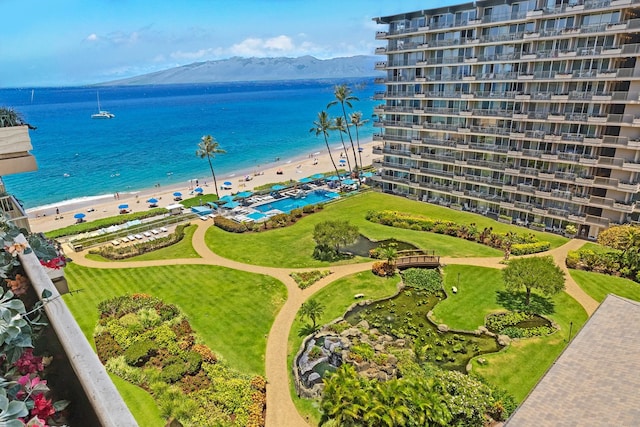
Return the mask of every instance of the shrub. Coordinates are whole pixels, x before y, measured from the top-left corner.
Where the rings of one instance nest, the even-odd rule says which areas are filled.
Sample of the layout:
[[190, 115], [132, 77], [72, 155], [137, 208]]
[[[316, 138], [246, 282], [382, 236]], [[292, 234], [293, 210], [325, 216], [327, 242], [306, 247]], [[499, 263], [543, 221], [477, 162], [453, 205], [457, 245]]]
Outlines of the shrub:
[[410, 268], [403, 272], [403, 278], [406, 285], [414, 288], [426, 290], [429, 293], [435, 293], [442, 290], [442, 278], [440, 274], [437, 270], [433, 269]]
[[537, 253], [546, 251], [550, 249], [551, 245], [550, 243], [545, 241], [546, 242], [527, 243], [519, 244], [515, 244], [511, 245], [511, 255], [523, 255]]
[[578, 268], [580, 261], [580, 256], [579, 251], [569, 251], [565, 260], [566, 266], [569, 268], [575, 269]]
[[187, 374], [193, 375], [199, 371], [203, 360], [202, 356], [198, 353], [194, 351], [187, 351], [184, 355], [184, 359], [186, 363]]
[[209, 363], [216, 363], [217, 361], [217, 357], [207, 346], [200, 344], [196, 344], [192, 347], [192, 351], [196, 352], [197, 353], [201, 356], [203, 361]]
[[107, 362], [110, 358], [116, 357], [122, 354], [122, 347], [116, 342], [111, 334], [107, 332], [102, 332], [104, 333], [99, 334], [94, 337], [96, 347], [96, 351], [100, 359], [103, 364]]
[[299, 208], [295, 209], [293, 209], [290, 214], [294, 217], [299, 218], [301, 218], [303, 214], [303, 210]]
[[508, 326], [513, 326], [521, 322], [532, 318], [532, 315], [528, 313], [516, 311], [511, 312], [494, 314], [487, 316], [485, 323], [486, 327], [490, 330], [494, 332], [498, 332], [502, 330]]
[[328, 276], [331, 272], [327, 270], [322, 271], [318, 270], [312, 270], [314, 271], [302, 272], [293, 272], [289, 275], [296, 281], [300, 289], [305, 289], [324, 277]]
[[293, 218], [290, 215], [282, 213], [283, 214], [278, 214], [273, 216], [267, 221], [272, 228], [279, 228], [286, 227]]
[[506, 221], [512, 222], [510, 221], [512, 221], [512, 217], [508, 215], [505, 215], [501, 214], [500, 216], [499, 214], [499, 219]]
[[150, 358], [156, 354], [158, 349], [154, 341], [146, 339], [148, 340], [142, 340], [135, 342], [125, 350], [124, 355], [125, 360], [128, 365], [139, 367], [144, 365]]
[[315, 209], [314, 205], [305, 205], [302, 209], [303, 213], [308, 214], [313, 213]]
[[165, 382], [174, 383], [180, 380], [187, 372], [187, 366], [185, 362], [178, 358], [171, 363], [164, 366], [160, 372], [160, 379]]
[[228, 218], [223, 217], [218, 215], [214, 219], [214, 224], [218, 227], [225, 231], [236, 233], [242, 233], [247, 231], [247, 226], [243, 223], [239, 223]]
[[373, 274], [374, 274], [381, 277], [393, 276], [395, 273], [395, 266], [391, 265], [386, 262], [374, 262], [372, 266], [372, 270]]

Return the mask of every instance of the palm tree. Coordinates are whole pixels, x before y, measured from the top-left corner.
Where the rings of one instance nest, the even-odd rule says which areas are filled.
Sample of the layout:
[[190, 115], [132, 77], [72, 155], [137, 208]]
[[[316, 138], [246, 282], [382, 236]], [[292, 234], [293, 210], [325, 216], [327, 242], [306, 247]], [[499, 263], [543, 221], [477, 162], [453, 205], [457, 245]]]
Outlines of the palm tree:
[[317, 120], [313, 122], [314, 126], [310, 130], [310, 132], [315, 133], [316, 136], [323, 135], [326, 146], [332, 163], [336, 172], [336, 176], [339, 176], [339, 172], [332, 155], [328, 141], [328, 132], [331, 128], [331, 122], [326, 111], [322, 111], [318, 113]]
[[219, 198], [218, 188], [216, 178], [212, 164], [212, 158], [215, 158], [215, 154], [223, 154], [227, 152], [219, 147], [220, 146], [216, 139], [210, 135], [206, 135], [201, 138], [200, 144], [199, 142], [198, 146], [198, 150], [196, 151], [196, 155], [201, 158], [207, 158], [211, 171], [214, 182], [215, 187], [216, 195]]
[[399, 256], [396, 246], [397, 245], [391, 244], [380, 248], [380, 255], [386, 262], [389, 266], [391, 268], [395, 266], [395, 262]]
[[[337, 117], [333, 120], [333, 124], [330, 130], [336, 130], [339, 132], [342, 145], [345, 155], [347, 151], [344, 140], [343, 135], [346, 131], [346, 123], [342, 117]], [[346, 155], [346, 159], [349, 171], [353, 171], [352, 170], [348, 155]]]
[[362, 120], [362, 112], [354, 112], [349, 116], [350, 120], [350, 124], [355, 127], [356, 135], [356, 140], [357, 144], [360, 163], [360, 167], [362, 170], [363, 166], [361, 152], [361, 148], [359, 142], [359, 133], [358, 128], [364, 126], [369, 120]]
[[[350, 88], [347, 85], [344, 84], [340, 85], [336, 85], [334, 88], [334, 95], [336, 99], [328, 104], [327, 107], [328, 108], [336, 104], [340, 104], [342, 108], [343, 116], [345, 123], [348, 122], [345, 105], [346, 105], [350, 108], [353, 108], [351, 102], [360, 100], [357, 97], [353, 96]], [[347, 132], [351, 145], [354, 157], [354, 161], [357, 169], [357, 159], [354, 145], [352, 136], [349, 127], [347, 127]]]
[[312, 328], [315, 329], [316, 327], [316, 320], [323, 314], [324, 310], [324, 306], [319, 302], [313, 299], [312, 299], [304, 303], [303, 303], [300, 309], [300, 315], [303, 317], [307, 317], [311, 320], [313, 324]]

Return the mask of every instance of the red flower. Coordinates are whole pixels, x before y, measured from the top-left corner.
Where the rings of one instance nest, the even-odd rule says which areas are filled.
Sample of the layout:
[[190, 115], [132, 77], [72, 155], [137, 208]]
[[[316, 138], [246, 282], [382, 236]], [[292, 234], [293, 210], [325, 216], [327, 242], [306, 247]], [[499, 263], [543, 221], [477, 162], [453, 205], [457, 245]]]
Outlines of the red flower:
[[53, 406], [52, 401], [48, 399], [42, 394], [38, 394], [33, 398], [34, 402], [34, 406], [31, 412], [31, 416], [36, 416], [43, 420], [47, 419], [54, 414], [55, 414], [55, 410]]

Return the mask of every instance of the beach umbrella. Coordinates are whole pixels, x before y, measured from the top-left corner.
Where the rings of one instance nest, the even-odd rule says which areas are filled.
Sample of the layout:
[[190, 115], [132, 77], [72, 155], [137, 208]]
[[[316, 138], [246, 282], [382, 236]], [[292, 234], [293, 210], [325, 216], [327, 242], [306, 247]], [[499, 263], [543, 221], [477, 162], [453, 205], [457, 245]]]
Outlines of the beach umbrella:
[[232, 183], [229, 181], [225, 181], [223, 184], [223, 185], [228, 186], [232, 186]]
[[285, 189], [286, 187], [282, 185], [278, 184], [271, 186], [271, 190], [275, 191], [279, 191]]
[[195, 192], [202, 193], [204, 190], [200, 187], [196, 187], [194, 190]]
[[230, 195], [225, 195], [219, 199], [219, 201], [224, 203], [231, 202], [234, 200], [234, 196]]
[[363, 177], [368, 178], [372, 177], [375, 175], [371, 172], [366, 172], [362, 174]]
[[253, 193], [249, 191], [245, 191], [237, 193], [235, 197], [238, 198], [247, 198], [254, 194]]
[[312, 175], [311, 178], [316, 179], [320, 179], [324, 178], [324, 175], [320, 173], [319, 173]]
[[129, 205], [127, 204], [122, 204], [118, 206], [118, 209], [128, 209]]
[[175, 192], [174, 191], [173, 196], [177, 197], [181, 197], [182, 195], [182, 193], [180, 192]]
[[348, 185], [352, 185], [356, 183], [357, 181], [353, 179], [345, 179], [343, 182], [343, 184]]
[[340, 177], [336, 176], [332, 176], [326, 179], [329, 181], [339, 181], [340, 179]]
[[232, 209], [241, 205], [237, 202], [233, 201], [226, 203], [223, 207], [227, 209]]
[[313, 180], [313, 179], [309, 177], [306, 177], [299, 180], [299, 182], [303, 184], [312, 182]]
[[81, 219], [85, 217], [86, 215], [83, 213], [76, 213], [74, 216], [75, 219]]
[[147, 200], [148, 203], [153, 204], [157, 204], [158, 202], [158, 200], [154, 198], [151, 198]]
[[346, 159], [341, 159], [340, 158], [339, 163], [344, 164], [346, 163]]

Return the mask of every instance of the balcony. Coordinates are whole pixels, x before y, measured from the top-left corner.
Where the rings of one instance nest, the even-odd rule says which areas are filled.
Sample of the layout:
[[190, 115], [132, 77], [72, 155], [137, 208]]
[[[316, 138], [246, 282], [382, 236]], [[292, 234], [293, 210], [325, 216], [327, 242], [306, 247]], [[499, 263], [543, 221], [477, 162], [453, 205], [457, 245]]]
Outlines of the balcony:
[[640, 191], [640, 183], [636, 182], [635, 183], [631, 182], [618, 181], [617, 188], [623, 191], [630, 192], [635, 192], [633, 193]]
[[640, 172], [640, 161], [624, 160], [623, 159], [622, 167], [625, 169]]
[[31, 142], [28, 131], [28, 126], [22, 125], [23, 126], [0, 127], [0, 171], [2, 171], [2, 175], [9, 175], [13, 174], [33, 171], [37, 170], [35, 159], [29, 152], [33, 148]]
[[613, 208], [620, 211], [627, 213], [631, 213], [633, 212], [635, 207], [635, 203], [633, 202], [627, 202], [614, 200], [613, 204]]

